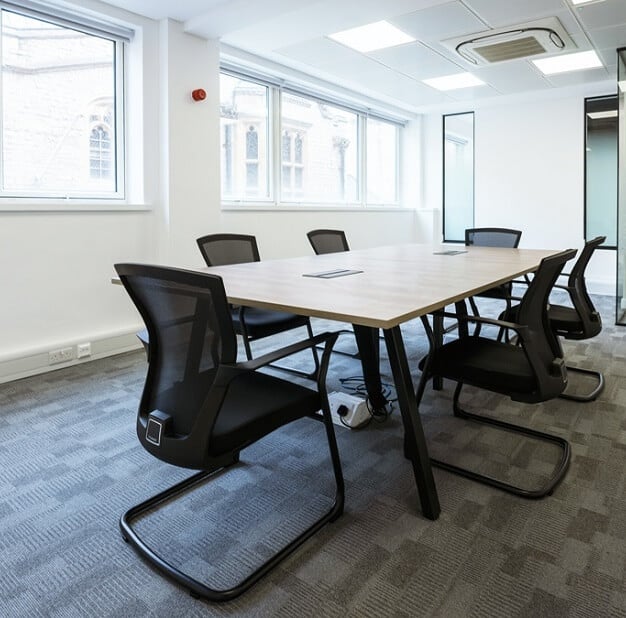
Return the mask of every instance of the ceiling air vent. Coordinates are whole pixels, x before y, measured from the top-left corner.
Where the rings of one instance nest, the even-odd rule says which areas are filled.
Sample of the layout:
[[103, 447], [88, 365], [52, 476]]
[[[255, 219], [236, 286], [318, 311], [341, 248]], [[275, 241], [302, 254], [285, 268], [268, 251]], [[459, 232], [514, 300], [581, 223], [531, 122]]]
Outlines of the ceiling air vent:
[[483, 65], [522, 58], [556, 54], [575, 50], [576, 46], [571, 39], [557, 18], [549, 18], [520, 25], [492, 30], [441, 42], [468, 62], [475, 65]]

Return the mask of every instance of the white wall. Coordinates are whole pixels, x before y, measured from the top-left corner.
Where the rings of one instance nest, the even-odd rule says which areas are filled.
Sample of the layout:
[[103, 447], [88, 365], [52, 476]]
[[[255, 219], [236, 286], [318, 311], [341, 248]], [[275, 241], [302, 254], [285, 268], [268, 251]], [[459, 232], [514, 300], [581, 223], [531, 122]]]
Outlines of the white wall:
[[[154, 22], [91, 0], [74, 1], [78, 7], [103, 14], [138, 29], [128, 57], [127, 110], [129, 210], [94, 211], [92, 205], [71, 203], [76, 212], [50, 212], [50, 202], [31, 202], [29, 212], [20, 203], [0, 203], [0, 256], [2, 267], [0, 274], [2, 336], [0, 346], [0, 382], [48, 370], [48, 351], [91, 341], [94, 358], [138, 346], [134, 333], [141, 323], [123, 289], [110, 283], [114, 262], [133, 261], [195, 267], [203, 264], [194, 239], [208, 232], [239, 231], [258, 235], [263, 258], [269, 258], [310, 253], [304, 233], [310, 229], [322, 227], [344, 227], [354, 248], [419, 239], [415, 210], [380, 212], [221, 212], [219, 174], [219, 47], [217, 41], [207, 41], [185, 33], [180, 23], [171, 21]], [[412, 181], [404, 198], [415, 207], [419, 175], [418, 157], [408, 161]], [[189, 93], [199, 87], [207, 91], [206, 101], [194, 103]]]
[[[404, 242], [427, 242], [440, 239], [441, 178], [441, 112], [408, 125], [403, 174], [409, 179], [402, 196], [406, 210], [373, 211], [309, 210], [298, 211], [221, 211], [219, 196], [219, 113], [218, 96], [219, 44], [186, 34], [178, 22], [154, 22], [91, 0], [72, 0], [82, 9], [96, 10], [139, 29], [129, 57], [127, 129], [129, 137], [129, 198], [132, 205], [127, 211], [95, 211], [87, 204], [76, 205], [80, 212], [51, 212], [49, 203], [30, 204], [45, 211], [25, 211], [23, 204], [0, 204], [13, 211], [0, 211], [0, 273], [2, 338], [0, 352], [0, 381], [47, 370], [47, 351], [90, 340], [96, 357], [137, 345], [133, 334], [140, 322], [122, 288], [109, 284], [115, 261], [157, 262], [186, 267], [202, 265], [194, 240], [202, 234], [220, 231], [239, 231], [257, 235], [263, 259], [310, 253], [304, 233], [312, 228], [335, 227], [345, 229], [353, 248]], [[476, 108], [476, 224], [518, 227], [523, 230], [522, 247], [581, 247], [583, 230], [583, 95], [579, 93], [560, 98], [518, 101]], [[615, 274], [613, 252], [598, 253], [588, 276], [593, 287], [612, 294]], [[204, 88], [209, 95], [204, 102], [194, 103], [189, 95], [194, 88]], [[471, 105], [453, 111], [472, 110]]]
[[[584, 242], [584, 94], [578, 92], [570, 95], [513, 102], [509, 99], [499, 104], [479, 106], [475, 108], [475, 225], [518, 228], [523, 231], [520, 246], [528, 248], [581, 248]], [[428, 153], [425, 191], [425, 203], [436, 207], [442, 200], [441, 139], [441, 114], [430, 114], [425, 123], [425, 142]], [[611, 251], [598, 251], [587, 271], [589, 288], [598, 293], [613, 294], [615, 283], [615, 253]], [[466, 111], [472, 111], [472, 106], [468, 105]]]

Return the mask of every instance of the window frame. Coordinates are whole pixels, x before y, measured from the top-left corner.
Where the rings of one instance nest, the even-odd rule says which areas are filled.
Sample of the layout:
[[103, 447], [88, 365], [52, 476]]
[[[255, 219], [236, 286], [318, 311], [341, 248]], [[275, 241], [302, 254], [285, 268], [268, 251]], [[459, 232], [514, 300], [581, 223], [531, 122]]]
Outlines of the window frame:
[[[287, 209], [301, 210], [310, 209], [338, 209], [342, 210], [375, 209], [388, 210], [401, 209], [402, 130], [408, 120], [396, 117], [364, 107], [359, 107], [293, 84], [287, 84], [284, 80], [254, 73], [223, 62], [220, 67], [220, 75], [227, 75], [249, 81], [268, 88], [268, 118], [269, 126], [268, 163], [271, 167], [268, 174], [269, 199], [258, 198], [254, 199], [225, 197], [220, 187], [220, 198], [223, 209], [268, 209], [274, 210]], [[307, 99], [343, 110], [356, 116], [356, 153], [357, 199], [343, 202], [309, 200], [302, 189], [302, 199], [292, 196], [283, 196], [282, 175], [282, 136], [284, 131], [294, 129], [282, 126], [282, 97], [284, 93]], [[367, 198], [366, 135], [368, 118], [391, 124], [396, 127], [395, 162], [395, 202], [368, 202]], [[295, 187], [292, 177], [291, 193], [295, 194], [301, 191]], [[306, 168], [306, 160], [300, 166]], [[291, 164], [293, 175], [293, 168], [299, 164]]]
[[[0, 211], [9, 210], [32, 210], [34, 205], [38, 203], [43, 205], [45, 210], [74, 210], [73, 205], [81, 203], [93, 203], [104, 205], [110, 204], [114, 209], [123, 208], [127, 197], [127, 154], [125, 128], [126, 102], [126, 74], [125, 61], [127, 44], [133, 39], [134, 31], [121, 26], [28, 0], [22, 0], [18, 3], [7, 0], [0, 0], [0, 29], [2, 25], [2, 15], [5, 11], [111, 42], [114, 46], [112, 62], [113, 80], [113, 118], [110, 126], [112, 139], [111, 150], [112, 154], [111, 167], [113, 173], [115, 190], [109, 191], [8, 189], [4, 190], [4, 169], [3, 152], [0, 147]], [[0, 137], [4, 132], [2, 61], [2, 47], [0, 44]], [[91, 160], [90, 135], [88, 136], [85, 154], [89, 169]], [[72, 208], [59, 208], [60, 201], [64, 204], [72, 203]]]
[[[608, 94], [589, 97], [584, 98], [583, 107], [584, 161], [583, 186], [584, 205], [583, 214], [583, 232], [585, 241], [592, 240], [589, 236], [588, 223], [588, 159], [588, 122], [587, 118], [588, 108], [588, 103], [596, 101], [610, 100], [614, 100], [616, 113], [619, 108], [619, 96], [616, 94]], [[605, 243], [597, 247], [598, 250], [617, 250], [617, 244], [607, 244]], [[615, 238], [617, 242], [618, 226], [618, 202], [616, 199], [615, 208]], [[616, 123], [615, 147], [616, 149], [616, 159], [619, 165], [618, 153], [619, 145], [618, 139], [619, 129]], [[616, 170], [616, 183], [617, 181], [618, 172]]]
[[472, 115], [472, 204], [471, 208], [472, 218], [472, 228], [475, 223], [475, 134], [476, 130], [475, 125], [475, 111], [466, 111], [447, 114], [442, 114], [442, 141], [442, 212], [441, 223], [442, 241], [446, 243], [455, 243], [464, 244], [465, 238], [457, 239], [446, 238], [446, 118], [464, 115]]

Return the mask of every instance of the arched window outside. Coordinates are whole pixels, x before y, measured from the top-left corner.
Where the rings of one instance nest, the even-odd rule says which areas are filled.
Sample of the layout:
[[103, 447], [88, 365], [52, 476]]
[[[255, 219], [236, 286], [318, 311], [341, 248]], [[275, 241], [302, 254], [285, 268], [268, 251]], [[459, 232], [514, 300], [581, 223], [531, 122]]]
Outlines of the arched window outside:
[[90, 174], [91, 178], [110, 178], [112, 171], [112, 143], [110, 131], [103, 125], [96, 125], [91, 130], [89, 144], [90, 168]]

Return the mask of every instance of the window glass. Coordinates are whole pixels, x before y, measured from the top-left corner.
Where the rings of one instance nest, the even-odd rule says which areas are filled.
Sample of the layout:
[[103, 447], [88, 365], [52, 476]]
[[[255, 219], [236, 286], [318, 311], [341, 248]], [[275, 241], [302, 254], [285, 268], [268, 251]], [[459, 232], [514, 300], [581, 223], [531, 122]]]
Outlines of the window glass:
[[604, 234], [608, 238], [602, 248], [616, 247], [617, 207], [618, 116], [616, 95], [589, 99], [585, 101], [586, 144], [585, 169], [585, 231], [586, 241]]
[[400, 159], [399, 148], [402, 125], [391, 120], [370, 117], [364, 112], [283, 86], [268, 84], [245, 74], [232, 73], [227, 69], [220, 73], [221, 139], [221, 195], [225, 202], [248, 202], [271, 201], [276, 204], [363, 206], [370, 204], [395, 205], [399, 200], [398, 195]]
[[229, 200], [256, 199], [269, 199], [268, 169], [269, 155], [268, 131], [269, 125], [268, 90], [266, 86], [234, 76], [222, 73], [220, 77], [221, 164], [222, 197]]
[[283, 92], [281, 104], [282, 157], [282, 201], [302, 201], [324, 203], [353, 203], [359, 199], [357, 166], [358, 146], [357, 136], [358, 118], [356, 113], [323, 102], [289, 93]]
[[116, 42], [6, 10], [0, 11], [2, 56], [2, 195], [33, 196], [57, 196], [120, 197], [122, 189], [119, 173], [123, 166], [117, 142]]
[[443, 116], [443, 173], [444, 177], [443, 198], [443, 241], [458, 242], [464, 242], [465, 230], [474, 226], [474, 113], [447, 115]]
[[393, 204], [398, 201], [397, 190], [397, 177], [398, 163], [397, 159], [398, 145], [398, 130], [397, 125], [379, 120], [368, 118], [366, 127], [367, 143], [367, 202], [375, 204]]

